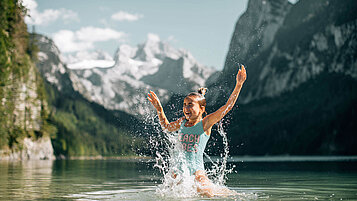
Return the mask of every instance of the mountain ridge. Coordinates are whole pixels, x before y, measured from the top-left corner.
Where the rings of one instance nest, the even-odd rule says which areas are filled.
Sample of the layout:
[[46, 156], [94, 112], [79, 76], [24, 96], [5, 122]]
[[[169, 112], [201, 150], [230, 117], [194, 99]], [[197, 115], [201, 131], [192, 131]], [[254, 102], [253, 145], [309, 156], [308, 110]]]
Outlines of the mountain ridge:
[[[143, 103], [147, 101], [145, 94], [152, 90], [156, 92], [162, 103], [166, 103], [170, 96], [175, 93], [181, 93], [185, 94], [198, 89], [199, 87], [204, 86], [207, 78], [216, 72], [213, 68], [209, 68], [199, 64], [189, 52], [185, 50], [177, 50], [165, 42], [162, 42], [159, 37], [153, 34], [149, 34], [146, 42], [135, 47], [131, 47], [128, 45], [121, 45], [116, 52], [114, 57], [115, 61], [114, 66], [107, 68], [97, 68], [80, 70], [72, 69], [73, 74], [71, 78], [74, 84], [76, 82], [75, 90], [82, 94], [89, 100], [102, 105], [109, 110], [118, 110], [123, 111], [141, 118], [150, 111], [152, 107]], [[167, 78], [168, 76], [177, 81], [176, 83]], [[166, 82], [162, 83], [162, 79], [166, 79]]]
[[[225, 70], [227, 73], [218, 78], [218, 84], [212, 85], [214, 95], [209, 98], [209, 110], [216, 110], [219, 104], [224, 104], [225, 99], [216, 98], [227, 96], [233, 85], [237, 62], [244, 62], [247, 68], [248, 78], [242, 89], [238, 102], [239, 109], [235, 108], [228, 118], [230, 122], [228, 133], [237, 134], [231, 140], [232, 153], [240, 155], [250, 154], [255, 155], [271, 155], [284, 154], [305, 155], [310, 154], [317, 155], [352, 155], [357, 153], [357, 142], [353, 139], [354, 131], [357, 129], [353, 122], [357, 103], [355, 90], [357, 86], [356, 78], [357, 64], [356, 59], [357, 39], [357, 14], [353, 11], [357, 10], [357, 4], [353, 1], [327, 1], [323, 0], [315, 1], [301, 0], [289, 8], [270, 45], [261, 51], [257, 51], [256, 55], [245, 60], [233, 60], [240, 57], [236, 54], [227, 54]], [[234, 32], [230, 48], [234, 50], [239, 43], [235, 42], [234, 36], [240, 34]], [[239, 23], [237, 23], [236, 32], [240, 31]], [[271, 4], [275, 1], [266, 1], [266, 5]], [[250, 4], [262, 2], [251, 0]], [[245, 45], [254, 47], [254, 43]], [[238, 21], [244, 20], [243, 16]]]

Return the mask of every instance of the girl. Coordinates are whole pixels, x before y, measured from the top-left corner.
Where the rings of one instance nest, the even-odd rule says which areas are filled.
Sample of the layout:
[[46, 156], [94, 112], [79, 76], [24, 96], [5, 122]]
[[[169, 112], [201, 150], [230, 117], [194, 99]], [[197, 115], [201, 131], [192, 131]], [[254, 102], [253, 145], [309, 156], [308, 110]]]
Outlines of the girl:
[[236, 77], [236, 84], [234, 89], [226, 104], [214, 112], [202, 118], [203, 113], [205, 113], [206, 101], [204, 96], [206, 89], [202, 88], [198, 92], [193, 92], [187, 95], [188, 96], [184, 99], [183, 108], [184, 116], [173, 122], [169, 122], [166, 117], [160, 102], [156, 95], [152, 90], [148, 95], [148, 99], [156, 109], [163, 130], [171, 132], [175, 131], [179, 131], [179, 142], [181, 143], [185, 157], [186, 163], [191, 174], [195, 176], [195, 180], [200, 184], [197, 190], [200, 193], [206, 196], [210, 197], [214, 196], [212, 189], [208, 187], [213, 184], [212, 183], [205, 174], [203, 160], [203, 153], [210, 135], [211, 133], [212, 126], [221, 120], [233, 107], [237, 99], [243, 84], [246, 79], [246, 71], [243, 65]]

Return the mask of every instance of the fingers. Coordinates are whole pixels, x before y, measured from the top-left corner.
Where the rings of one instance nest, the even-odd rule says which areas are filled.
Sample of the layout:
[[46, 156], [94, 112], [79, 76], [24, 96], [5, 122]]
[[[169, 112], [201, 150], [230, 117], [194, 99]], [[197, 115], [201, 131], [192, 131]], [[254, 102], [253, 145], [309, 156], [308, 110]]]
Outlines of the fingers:
[[156, 94], [152, 91], [150, 91], [150, 92], [152, 96], [153, 97], [158, 98]]
[[154, 104], [153, 100], [148, 97], [147, 98], [150, 102], [153, 106]]
[[154, 99], [152, 95], [149, 93], [148, 92], [148, 96], [147, 99], [153, 104], [154, 103]]
[[159, 100], [155, 93], [152, 91], [151, 90], [149, 94], [148, 92], [148, 97], [147, 97], [150, 102], [155, 105], [155, 104], [159, 103]]
[[239, 74], [242, 75], [246, 76], [246, 70], [244, 66], [245, 65], [241, 65], [241, 69], [239, 69], [238, 74], [239, 76]]
[[246, 70], [244, 66], [244, 65], [239, 66], [241, 67], [238, 71], [236, 78], [237, 82], [237, 83], [241, 83], [242, 84], [246, 79], [246, 75], [247, 77], [246, 72]]

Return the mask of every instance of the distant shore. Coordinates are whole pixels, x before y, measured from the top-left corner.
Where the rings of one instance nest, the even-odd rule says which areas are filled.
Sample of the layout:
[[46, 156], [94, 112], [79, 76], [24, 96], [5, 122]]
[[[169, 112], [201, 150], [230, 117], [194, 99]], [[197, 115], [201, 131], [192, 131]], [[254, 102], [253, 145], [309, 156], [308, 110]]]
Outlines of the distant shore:
[[[357, 161], [357, 155], [352, 155], [346, 156], [342, 155], [324, 156], [323, 155], [317, 156], [311, 156], [287, 155], [265, 156], [252, 156], [247, 155], [247, 156], [228, 156], [228, 162], [330, 162], [328, 161], [335, 162], [352, 162]], [[95, 156], [73, 156], [69, 157], [63, 156], [56, 156], [55, 159], [40, 159], [41, 161], [52, 160], [115, 160], [134, 161], [141, 160], [149, 162], [155, 161], [153, 157], [147, 156], [137, 156], [133, 155], [123, 156], [104, 156], [99, 155]], [[30, 159], [18, 160], [20, 159], [13, 160], [0, 157], [0, 161], [35, 161], [39, 159]], [[220, 158], [222, 157], [213, 156], [209, 157], [214, 161], [222, 159]], [[206, 157], [204, 162], [210, 162]]]
[[[351, 155], [347, 156], [343, 155], [333, 155], [329, 156], [319, 155], [304, 156], [298, 155], [278, 155], [274, 156], [231, 156], [228, 158], [228, 162], [325, 162], [332, 161], [330, 162], [346, 161], [344, 162], [353, 161], [357, 161], [357, 155]], [[217, 157], [212, 156], [211, 159], [215, 160]]]
[[56, 157], [56, 160], [148, 160], [152, 159], [152, 157], [144, 156], [135, 156], [131, 155], [127, 156], [103, 156], [99, 155], [97, 156], [79, 156], [63, 157]]
[[132, 161], [141, 160], [150, 160], [154, 159], [152, 157], [144, 156], [136, 156], [132, 155], [124, 156], [103, 156], [99, 155], [95, 156], [62, 156], [64, 155], [54, 157], [52, 158], [30, 159], [26, 158], [22, 159], [17, 158], [13, 158], [2, 155], [0, 158], [0, 161], [43, 161], [62, 160], [124, 160], [129, 161], [134, 160]]

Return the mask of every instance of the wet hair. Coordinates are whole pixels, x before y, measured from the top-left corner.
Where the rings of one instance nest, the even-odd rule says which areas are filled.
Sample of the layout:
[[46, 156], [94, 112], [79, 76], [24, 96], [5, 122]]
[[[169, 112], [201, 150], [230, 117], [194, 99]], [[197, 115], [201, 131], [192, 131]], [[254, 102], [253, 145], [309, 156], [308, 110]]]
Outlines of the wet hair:
[[[197, 97], [196, 101], [197, 100], [200, 106], [200, 107], [204, 107], [205, 109], [206, 105], [206, 100], [204, 95], [206, 94], [207, 88], [202, 87], [198, 89], [197, 92], [193, 92], [189, 93], [186, 97], [192, 96], [196, 96]], [[206, 110], [204, 113], [207, 115], [207, 114]]]

